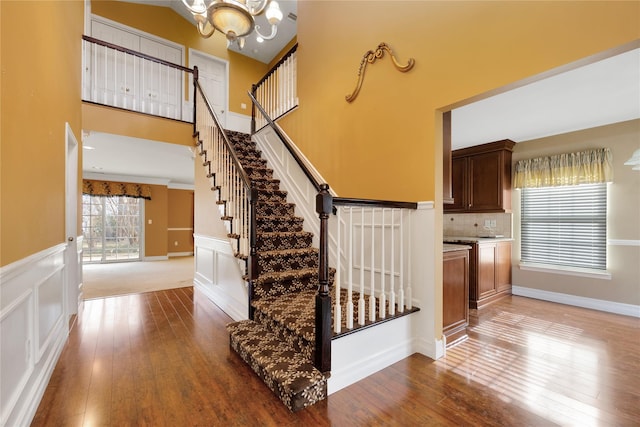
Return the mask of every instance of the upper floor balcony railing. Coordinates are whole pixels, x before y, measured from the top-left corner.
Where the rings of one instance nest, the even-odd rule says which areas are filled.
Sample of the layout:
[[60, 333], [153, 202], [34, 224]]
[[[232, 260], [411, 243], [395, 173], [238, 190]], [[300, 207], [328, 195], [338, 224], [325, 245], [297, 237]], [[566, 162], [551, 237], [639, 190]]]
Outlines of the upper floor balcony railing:
[[193, 118], [193, 106], [187, 101], [185, 96], [189, 87], [189, 74], [193, 73], [192, 69], [87, 36], [83, 36], [83, 81], [82, 100], [163, 117], [191, 122]]

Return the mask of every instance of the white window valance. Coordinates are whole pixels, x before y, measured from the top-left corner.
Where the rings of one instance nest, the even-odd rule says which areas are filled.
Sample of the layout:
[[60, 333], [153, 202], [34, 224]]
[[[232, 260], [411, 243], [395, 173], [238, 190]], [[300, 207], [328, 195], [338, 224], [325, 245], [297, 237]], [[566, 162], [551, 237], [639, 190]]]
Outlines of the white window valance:
[[517, 161], [515, 167], [514, 188], [530, 188], [562, 186], [611, 182], [613, 178], [612, 155], [609, 148], [602, 148], [573, 153], [569, 153]]

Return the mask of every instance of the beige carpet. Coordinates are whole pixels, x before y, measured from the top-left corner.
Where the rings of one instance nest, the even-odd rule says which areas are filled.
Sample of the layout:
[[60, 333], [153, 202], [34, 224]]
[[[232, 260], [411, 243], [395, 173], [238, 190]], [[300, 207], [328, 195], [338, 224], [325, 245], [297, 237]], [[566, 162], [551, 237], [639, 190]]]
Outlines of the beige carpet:
[[83, 265], [83, 299], [89, 299], [154, 291], [191, 286], [193, 285], [194, 269], [194, 260], [193, 256], [171, 258], [164, 261], [145, 261]]

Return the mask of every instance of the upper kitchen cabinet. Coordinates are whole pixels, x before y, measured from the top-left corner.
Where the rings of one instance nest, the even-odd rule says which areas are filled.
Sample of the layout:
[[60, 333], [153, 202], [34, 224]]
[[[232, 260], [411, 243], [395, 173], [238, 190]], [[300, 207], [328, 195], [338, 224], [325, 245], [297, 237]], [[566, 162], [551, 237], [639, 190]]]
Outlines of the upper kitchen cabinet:
[[509, 139], [452, 151], [451, 165], [451, 184], [453, 199], [453, 203], [444, 205], [444, 212], [511, 212], [511, 166], [512, 150], [515, 143]]

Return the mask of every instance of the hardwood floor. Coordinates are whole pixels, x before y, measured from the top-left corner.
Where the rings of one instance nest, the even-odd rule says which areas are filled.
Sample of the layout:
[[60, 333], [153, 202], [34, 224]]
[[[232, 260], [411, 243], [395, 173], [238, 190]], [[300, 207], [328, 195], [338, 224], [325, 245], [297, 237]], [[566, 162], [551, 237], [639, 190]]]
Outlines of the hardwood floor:
[[640, 319], [621, 316], [512, 296], [477, 312], [473, 309], [468, 340], [448, 350], [446, 357], [436, 362], [417, 354], [332, 395], [320, 404], [291, 414], [230, 348], [225, 324], [232, 320], [202, 295], [191, 287], [86, 301], [47, 388], [32, 425], [37, 426], [379, 426], [449, 425], [528, 426], [572, 425], [629, 426], [640, 424]]

